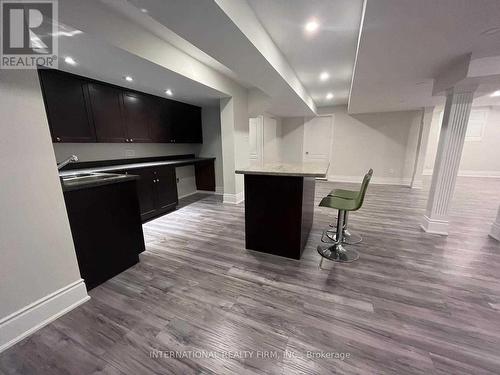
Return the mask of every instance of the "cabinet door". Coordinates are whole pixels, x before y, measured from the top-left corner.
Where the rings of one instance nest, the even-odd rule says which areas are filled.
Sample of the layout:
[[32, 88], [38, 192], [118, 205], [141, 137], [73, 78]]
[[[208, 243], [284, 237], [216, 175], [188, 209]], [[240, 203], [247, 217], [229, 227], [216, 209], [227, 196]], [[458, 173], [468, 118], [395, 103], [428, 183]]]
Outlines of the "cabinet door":
[[155, 170], [156, 181], [157, 199], [156, 205], [158, 209], [163, 211], [165, 210], [174, 209], [178, 203], [177, 187], [176, 180], [175, 167], [160, 167]]
[[69, 74], [47, 69], [40, 69], [39, 73], [41, 80], [44, 101], [53, 142], [96, 142], [96, 135], [94, 127], [90, 117], [85, 99], [86, 91], [86, 86], [83, 80], [81, 80]]
[[174, 141], [174, 136], [172, 126], [172, 101], [160, 98], [151, 98], [149, 103], [151, 123], [151, 134], [153, 142], [160, 143], [170, 143]]
[[120, 91], [112, 87], [95, 83], [88, 84], [91, 109], [97, 136], [98, 142], [124, 142], [127, 138], [122, 113], [121, 98]]
[[175, 102], [172, 117], [172, 123], [174, 134], [175, 143], [202, 143], [201, 109], [202, 108], [179, 102]]
[[153, 115], [151, 112], [151, 105], [153, 101], [148, 96], [129, 92], [123, 92], [122, 99], [123, 97], [123, 113], [127, 130], [128, 142], [151, 142], [152, 140], [150, 130], [150, 125]]
[[143, 168], [139, 169], [132, 169], [128, 171], [128, 174], [137, 175], [141, 177], [137, 182], [137, 190], [138, 192], [141, 217], [143, 221], [155, 215], [156, 211], [156, 192], [154, 180], [153, 170], [150, 168]]

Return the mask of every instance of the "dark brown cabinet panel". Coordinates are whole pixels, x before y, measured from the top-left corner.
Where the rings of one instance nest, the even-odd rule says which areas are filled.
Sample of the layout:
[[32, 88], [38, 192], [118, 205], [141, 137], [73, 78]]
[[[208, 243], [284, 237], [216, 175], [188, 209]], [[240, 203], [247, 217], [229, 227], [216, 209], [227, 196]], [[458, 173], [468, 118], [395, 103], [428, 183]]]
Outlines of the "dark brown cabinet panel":
[[151, 110], [153, 100], [148, 97], [148, 96], [136, 93], [128, 92], [124, 92], [122, 96], [123, 104], [123, 111], [127, 133], [127, 138], [128, 142], [152, 142], [151, 131], [151, 123], [155, 115]]
[[162, 143], [171, 143], [174, 139], [174, 135], [172, 127], [172, 102], [165, 99], [152, 97], [150, 100], [150, 114], [151, 124], [150, 122], [151, 130], [151, 134], [153, 142]]
[[137, 182], [137, 190], [139, 201], [141, 217], [143, 222], [175, 209], [178, 203], [177, 185], [176, 180], [175, 167], [164, 166], [166, 167], [151, 167], [128, 169], [130, 170], [115, 171], [112, 173], [122, 173], [139, 176], [140, 178]]
[[184, 103], [174, 101], [172, 113], [172, 125], [175, 143], [202, 143], [202, 131], [201, 112], [201, 108]]
[[178, 203], [178, 196], [177, 192], [176, 179], [175, 168], [171, 167], [159, 167], [155, 172], [156, 180], [157, 202], [157, 208], [162, 211], [172, 209], [176, 207]]
[[53, 142], [96, 142], [96, 135], [94, 127], [90, 117], [86, 102], [87, 88], [84, 80], [77, 79], [66, 73], [54, 70], [44, 69], [40, 69], [39, 72], [48, 120], [52, 136]]
[[98, 142], [123, 142], [127, 141], [126, 128], [124, 125], [124, 119], [122, 115], [121, 95], [120, 91], [110, 86], [94, 83], [89, 83], [88, 88], [92, 114], [97, 136]]
[[195, 170], [196, 184], [197, 190], [212, 191], [216, 191], [216, 186], [215, 171], [214, 160], [204, 162], [196, 163], [195, 166]]
[[135, 169], [128, 171], [128, 173], [140, 176], [140, 178], [137, 183], [138, 187], [138, 192], [141, 215], [142, 219], [146, 219], [154, 215], [157, 208], [156, 205], [156, 191], [154, 181], [154, 176], [152, 168], [144, 168], [142, 169]]
[[143, 234], [139, 210], [135, 180], [108, 185], [65, 192], [64, 196], [81, 276], [85, 281], [88, 290], [91, 289], [135, 264], [139, 261], [138, 254], [145, 250]]

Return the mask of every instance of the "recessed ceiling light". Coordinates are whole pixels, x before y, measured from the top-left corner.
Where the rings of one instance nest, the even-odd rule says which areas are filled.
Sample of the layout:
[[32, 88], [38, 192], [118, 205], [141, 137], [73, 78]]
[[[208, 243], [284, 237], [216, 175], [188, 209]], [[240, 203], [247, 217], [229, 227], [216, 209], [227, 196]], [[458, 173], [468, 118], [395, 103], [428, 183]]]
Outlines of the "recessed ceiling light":
[[481, 35], [485, 35], [488, 36], [493, 35], [499, 32], [500, 32], [500, 27], [493, 27], [481, 32], [480, 36]]
[[141, 12], [146, 13], [148, 13], [148, 10], [145, 8], [141, 8], [141, 10], [140, 8]]
[[322, 72], [319, 77], [321, 81], [325, 81], [329, 79], [330, 76], [328, 72]]
[[498, 90], [494, 92], [489, 96], [494, 97], [500, 97], [500, 90]]
[[132, 82], [133, 80], [134, 79], [130, 76], [124, 76], [124, 79], [129, 82]]
[[313, 33], [317, 31], [319, 27], [319, 25], [318, 21], [313, 19], [314, 20], [311, 20], [306, 23], [304, 29], [305, 27], [306, 32], [311, 33]]
[[66, 59], [64, 60], [67, 64], [74, 65], [76, 64], [76, 62], [72, 57], [68, 56], [64, 58]]
[[165, 89], [165, 94], [169, 96], [172, 96], [173, 94], [172, 90], [171, 89], [167, 89], [166, 91]]
[[326, 99], [329, 100], [333, 99], [334, 96], [333, 93], [329, 92], [328, 94], [327, 92]]

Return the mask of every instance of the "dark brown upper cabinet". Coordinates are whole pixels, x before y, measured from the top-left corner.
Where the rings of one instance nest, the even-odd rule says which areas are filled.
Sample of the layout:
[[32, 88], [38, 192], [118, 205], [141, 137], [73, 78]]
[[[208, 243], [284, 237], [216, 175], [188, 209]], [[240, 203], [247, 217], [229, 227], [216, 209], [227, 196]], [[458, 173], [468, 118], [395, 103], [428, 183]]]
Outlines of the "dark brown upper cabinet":
[[113, 87], [106, 85], [91, 82], [88, 86], [90, 100], [91, 110], [96, 131], [98, 141], [111, 143], [114, 142], [126, 142], [127, 138], [126, 129], [124, 125], [124, 117], [122, 113], [121, 92]]
[[148, 96], [132, 92], [123, 92], [122, 95], [124, 116], [128, 142], [152, 142], [153, 140], [151, 133], [151, 123], [154, 117], [154, 113], [152, 111], [152, 100]]
[[96, 135], [94, 126], [92, 122], [86, 100], [88, 94], [85, 80], [78, 79], [71, 75], [56, 70], [44, 69], [39, 70], [44, 101], [53, 142], [96, 142]]
[[172, 143], [174, 140], [174, 135], [172, 125], [172, 105], [173, 101], [168, 100], [156, 97], [150, 97], [150, 117], [151, 121], [150, 126], [151, 134], [153, 142], [162, 143]]
[[173, 102], [172, 119], [172, 126], [175, 143], [202, 143], [202, 131], [201, 112], [201, 108], [181, 102]]
[[202, 143], [202, 133], [201, 108], [165, 98], [139, 92], [68, 73], [55, 70], [44, 70], [39, 70], [49, 123], [54, 142], [100, 142], [104, 143], [119, 142], [188, 143]]

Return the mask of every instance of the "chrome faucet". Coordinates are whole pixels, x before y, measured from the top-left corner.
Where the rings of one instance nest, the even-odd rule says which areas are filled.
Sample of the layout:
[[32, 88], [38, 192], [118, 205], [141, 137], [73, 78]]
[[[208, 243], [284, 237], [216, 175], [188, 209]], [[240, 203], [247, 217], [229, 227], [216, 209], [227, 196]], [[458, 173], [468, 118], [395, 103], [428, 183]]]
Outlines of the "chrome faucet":
[[78, 160], [78, 158], [76, 155], [72, 155], [63, 161], [57, 164], [57, 166], [58, 170], [62, 170], [61, 169], [68, 164], [79, 161]]

